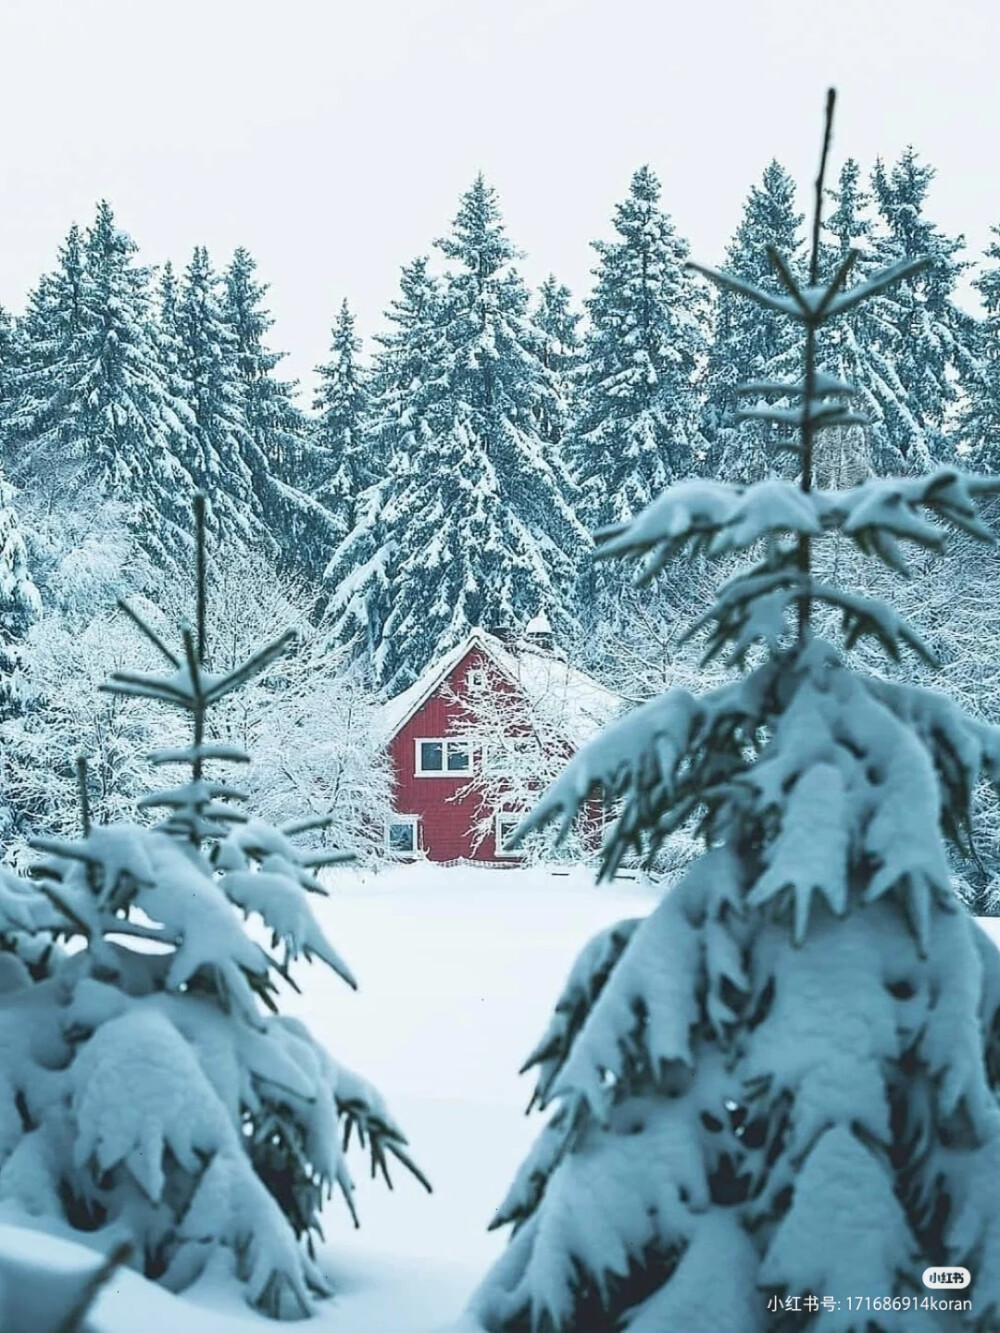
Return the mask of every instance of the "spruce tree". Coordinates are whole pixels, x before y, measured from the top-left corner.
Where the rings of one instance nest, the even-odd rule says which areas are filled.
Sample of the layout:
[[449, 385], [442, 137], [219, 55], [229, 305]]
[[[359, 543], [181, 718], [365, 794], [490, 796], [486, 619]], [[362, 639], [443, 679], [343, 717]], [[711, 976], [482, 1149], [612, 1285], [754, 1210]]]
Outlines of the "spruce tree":
[[555, 401], [553, 382], [538, 356], [539, 332], [528, 317], [529, 294], [514, 264], [516, 253], [504, 231], [495, 193], [480, 176], [462, 199], [452, 234], [437, 243], [452, 265], [445, 282], [426, 372], [413, 386], [410, 402], [402, 389], [390, 419], [403, 437], [387, 478], [366, 495], [355, 532], [341, 547], [327, 571], [333, 636], [366, 651], [379, 686], [389, 693], [406, 687], [435, 655], [457, 644], [474, 625], [523, 625], [543, 604], [558, 634], [573, 626], [572, 588], [587, 537], [572, 509], [572, 484], [557, 460], [550, 457], [537, 426], [541, 405]]
[[339, 543], [355, 528], [359, 496], [379, 478], [372, 469], [368, 448], [367, 433], [370, 415], [366, 377], [360, 362], [361, 340], [356, 336], [354, 317], [345, 299], [332, 332], [330, 360], [316, 368], [321, 382], [313, 406], [317, 414], [312, 435], [321, 474], [312, 496], [330, 513]]
[[338, 537], [338, 527], [321, 503], [316, 503], [306, 491], [313, 447], [308, 437], [308, 421], [295, 402], [295, 384], [278, 379], [274, 372], [285, 355], [268, 349], [265, 337], [275, 321], [262, 304], [268, 288], [256, 280], [256, 263], [246, 249], [239, 247], [223, 276], [220, 303], [222, 317], [232, 337], [232, 350], [248, 444], [244, 457], [253, 479], [254, 494], [263, 523], [277, 541], [288, 569], [313, 577], [320, 573]]
[[[795, 338], [777, 312], [743, 304], [730, 292], [722, 291], [717, 300], [706, 380], [706, 400], [702, 426], [707, 446], [702, 469], [707, 476], [724, 480], [756, 480], [784, 464], [775, 453], [775, 427], [765, 420], [752, 421], [740, 428], [742, 402], [736, 392], [739, 385], [785, 377], [796, 360]], [[774, 292], [780, 288], [766, 258], [769, 245], [785, 255], [794, 271], [799, 261], [803, 215], [795, 211], [795, 185], [786, 170], [773, 160], [763, 173], [761, 184], [751, 188], [740, 225], [726, 252], [727, 270]]]
[[874, 459], [877, 472], [903, 466], [907, 472], [919, 473], [937, 461], [953, 459], [956, 441], [953, 418], [961, 383], [976, 379], [974, 320], [954, 303], [954, 289], [968, 262], [956, 258], [965, 241], [946, 236], [925, 216], [924, 207], [935, 170], [919, 161], [913, 149], [908, 147], [890, 171], [879, 161], [872, 174], [873, 195], [880, 224], [872, 237], [871, 258], [874, 265], [886, 265], [924, 255], [933, 261], [923, 272], [886, 293], [867, 312], [868, 329], [862, 350], [876, 365], [892, 366], [879, 403], [886, 442]]
[[571, 432], [569, 452], [575, 477], [583, 489], [583, 516], [593, 528], [617, 522], [639, 511], [668, 484], [692, 472], [697, 425], [696, 371], [705, 350], [704, 323], [706, 303], [701, 289], [683, 268], [689, 250], [660, 206], [660, 183], [647, 165], [634, 174], [627, 199], [615, 209], [615, 240], [593, 243], [599, 258], [594, 292], [586, 303], [590, 319], [583, 352], [577, 411]]
[[[329, 1057], [301, 1022], [280, 1016], [276, 996], [298, 962], [318, 959], [354, 988], [352, 974], [326, 939], [309, 901], [325, 892], [316, 875], [321, 867], [353, 859], [337, 850], [300, 850], [297, 837], [328, 822], [308, 817], [274, 827], [241, 811], [242, 793], [215, 775], [218, 765], [249, 762], [240, 747], [212, 742], [214, 709], [279, 659], [295, 633], [262, 646], [231, 670], [215, 671], [208, 637], [203, 507], [196, 516], [197, 575], [194, 623], [183, 621], [174, 646], [125, 602], [121, 606], [163, 661], [163, 671], [118, 671], [106, 688], [167, 707], [188, 726], [188, 741], [155, 754], [156, 766], [189, 775], [143, 797], [141, 810], [160, 812], [157, 822], [97, 824], [91, 819], [87, 764], [79, 764], [81, 838], [38, 839], [40, 858], [27, 882], [0, 871], [0, 943], [4, 996], [0, 1022], [0, 1104], [4, 1134], [0, 1197], [96, 1242], [128, 1240], [131, 1264], [173, 1290], [185, 1290], [209, 1265], [227, 1261], [255, 1308], [277, 1318], [305, 1317], [331, 1285], [315, 1260], [320, 1208], [336, 1189], [355, 1215], [346, 1152], [353, 1133], [387, 1181], [392, 1157], [426, 1183], [408, 1156], [405, 1139], [374, 1088]], [[263, 924], [260, 944], [246, 933], [250, 915]]]
[[250, 433], [243, 383], [238, 370], [236, 338], [223, 312], [219, 278], [214, 271], [206, 247], [198, 246], [194, 250], [174, 306], [178, 371], [192, 425], [185, 442], [185, 466], [208, 499], [213, 526], [224, 527], [231, 539], [247, 546], [259, 545], [275, 557], [278, 553], [278, 541], [266, 521], [259, 495], [260, 476], [267, 468]]
[[136, 539], [162, 566], [171, 567], [190, 546], [188, 511], [192, 480], [174, 451], [178, 405], [169, 396], [152, 326], [148, 270], [135, 263], [136, 243], [117, 226], [110, 206], [103, 201], [84, 238], [74, 227], [60, 255], [60, 268], [38, 286], [19, 329], [19, 360], [10, 390], [10, 427], [15, 479], [45, 473], [70, 489], [88, 482], [123, 506]]
[[0, 471], [0, 722], [5, 721], [22, 708], [24, 700], [24, 676], [23, 643], [29, 627], [40, 610], [40, 599], [29, 570], [27, 551], [15, 506], [13, 488]]
[[[776, 250], [771, 257], [779, 290], [703, 269], [721, 288], [800, 328], [800, 376], [772, 391], [795, 407], [770, 414], [776, 426], [797, 414], [799, 481], [682, 481], [602, 538], [601, 557], [640, 557], [644, 581], [685, 551], [748, 552], [758, 561], [727, 582], [697, 623], [706, 631], [708, 657], [725, 651], [747, 675], [699, 697], [675, 688], [622, 719], [577, 755], [512, 838], [514, 843], [553, 819], [564, 829], [599, 787], [622, 807], [603, 854], [608, 878], [629, 849], [649, 853], [696, 815], [705, 852], [645, 919], [623, 921], [594, 939], [576, 962], [548, 1030], [528, 1061], [540, 1073], [534, 1103], [553, 1112], [493, 1222], [514, 1226], [512, 1242], [473, 1302], [487, 1330], [727, 1333], [911, 1333], [918, 1327], [986, 1332], [1000, 1320], [1000, 1240], [994, 1182], [1000, 1166], [1000, 1082], [994, 1054], [1000, 1023], [1000, 953], [959, 902], [950, 883], [945, 839], [968, 851], [972, 794], [982, 775], [1000, 792], [1000, 729], [984, 725], [935, 692], [852, 671], [841, 650], [814, 634], [814, 609], [828, 605], [842, 615], [845, 650], [865, 635], [897, 659], [905, 647], [927, 652], [913, 629], [884, 602], [860, 597], [813, 573], [813, 546], [840, 532], [895, 570], [904, 569], [900, 540], [940, 549], [950, 526], [990, 541], [974, 502], [1000, 485], [944, 466], [922, 478], [872, 479], [852, 489], [822, 492], [812, 484], [816, 435], [843, 422], [848, 391], [817, 368], [818, 335], [824, 326], [921, 271], [922, 260], [903, 261], [848, 287], [852, 257], [821, 281], [820, 215], [834, 98], [830, 93], [808, 268], [799, 276]], [[961, 1265], [972, 1272], [971, 1288], [943, 1293], [922, 1283], [925, 1268]]]
[[555, 396], [554, 401], [547, 399], [540, 404], [538, 411], [538, 429], [542, 438], [557, 457], [561, 455], [571, 416], [581, 361], [582, 341], [578, 326], [582, 317], [572, 306], [572, 294], [567, 286], [558, 282], [554, 275], [549, 275], [538, 290], [534, 312], [534, 322], [542, 336], [538, 351], [541, 362], [552, 378]]
[[970, 377], [969, 398], [962, 425], [965, 437], [971, 447], [971, 464], [980, 470], [992, 473], [1000, 472], [1000, 226], [993, 226], [993, 236], [985, 255], [993, 264], [978, 274], [974, 282], [983, 301], [984, 316], [979, 325], [976, 341], [976, 372]]

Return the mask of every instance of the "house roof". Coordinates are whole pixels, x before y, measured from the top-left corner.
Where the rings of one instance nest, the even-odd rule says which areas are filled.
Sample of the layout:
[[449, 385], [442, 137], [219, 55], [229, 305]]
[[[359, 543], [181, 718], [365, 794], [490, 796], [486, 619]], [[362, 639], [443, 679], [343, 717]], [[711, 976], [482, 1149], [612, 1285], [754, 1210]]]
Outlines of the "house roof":
[[455, 667], [475, 648], [479, 648], [521, 689], [531, 705], [541, 711], [550, 711], [556, 716], [567, 741], [579, 748], [618, 714], [623, 700], [586, 674], [572, 667], [560, 657], [523, 642], [514, 652], [494, 636], [479, 628], [472, 630], [464, 642], [432, 663], [412, 686], [383, 705], [378, 717], [378, 731], [386, 745], [434, 693]]

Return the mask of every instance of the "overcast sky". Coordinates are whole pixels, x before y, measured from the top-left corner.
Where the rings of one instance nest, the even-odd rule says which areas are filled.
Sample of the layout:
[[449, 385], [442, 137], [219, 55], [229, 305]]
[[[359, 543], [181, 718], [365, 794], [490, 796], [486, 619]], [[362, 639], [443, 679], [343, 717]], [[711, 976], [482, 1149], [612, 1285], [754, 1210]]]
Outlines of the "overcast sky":
[[662, 178], [664, 205], [701, 260], [716, 263], [739, 218], [742, 199], [774, 156], [805, 186], [815, 172], [825, 89], [832, 82], [839, 92], [833, 165], [852, 154], [868, 167], [877, 154], [892, 160], [908, 142], [938, 170], [928, 211], [947, 231], [962, 232], [977, 255], [1000, 216], [1000, 93], [995, 0], [822, 0], [353, 0], [0, 0], [0, 301], [16, 311], [74, 220], [87, 224], [97, 200], [105, 196], [149, 263], [185, 263], [194, 244], [205, 243], [220, 267], [239, 243], [251, 249], [270, 288], [275, 345], [290, 353], [284, 369], [311, 385], [311, 368], [326, 352], [332, 315], [346, 295], [368, 336], [397, 288], [398, 270], [448, 228], [461, 193], [481, 168], [498, 190], [511, 237], [527, 254], [522, 270], [535, 283], [552, 270], [582, 298], [589, 283], [592, 239], [608, 233], [611, 214], [637, 166], [648, 161]]

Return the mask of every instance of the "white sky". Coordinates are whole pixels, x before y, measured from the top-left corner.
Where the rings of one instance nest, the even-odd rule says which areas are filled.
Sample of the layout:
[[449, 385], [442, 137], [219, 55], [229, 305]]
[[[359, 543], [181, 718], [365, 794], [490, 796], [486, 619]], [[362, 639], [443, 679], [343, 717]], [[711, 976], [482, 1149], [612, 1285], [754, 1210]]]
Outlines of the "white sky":
[[664, 183], [663, 203], [701, 261], [719, 262], [749, 187], [774, 156], [805, 186], [815, 172], [826, 86], [839, 88], [833, 167], [850, 154], [869, 166], [877, 154], [892, 160], [909, 141], [938, 171], [928, 211], [948, 232], [962, 232], [977, 256], [1000, 214], [996, 0], [820, 0], [399, 0], [1, 0], [0, 22], [0, 301], [17, 311], [74, 220], [89, 224], [97, 198], [108, 197], [146, 262], [184, 265], [194, 244], [204, 243], [220, 266], [239, 243], [255, 254], [275, 317], [274, 344], [290, 353], [283, 369], [311, 385], [311, 367], [326, 356], [331, 318], [345, 295], [368, 336], [397, 288], [398, 270], [448, 228], [460, 196], [480, 168], [498, 189], [510, 236], [527, 254], [522, 271], [534, 283], [553, 270], [581, 299], [589, 285], [592, 239], [606, 234], [635, 167], [649, 161]]

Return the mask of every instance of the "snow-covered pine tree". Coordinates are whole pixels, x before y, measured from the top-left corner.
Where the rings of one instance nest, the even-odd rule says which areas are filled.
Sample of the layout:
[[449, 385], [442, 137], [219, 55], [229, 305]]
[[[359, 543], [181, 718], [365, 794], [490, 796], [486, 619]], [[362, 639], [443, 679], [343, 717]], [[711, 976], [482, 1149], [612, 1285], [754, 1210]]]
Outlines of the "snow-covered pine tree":
[[163, 568], [175, 567], [190, 549], [189, 512], [192, 483], [174, 449], [179, 426], [177, 403], [169, 396], [151, 324], [148, 270], [135, 264], [136, 243], [117, 226], [110, 206], [102, 201], [84, 238], [74, 227], [61, 253], [59, 271], [39, 285], [19, 330], [20, 353], [11, 388], [10, 444], [14, 480], [21, 484], [28, 472], [46, 475], [45, 484], [73, 489], [92, 482], [101, 493], [124, 504], [134, 536]]
[[233, 339], [232, 350], [250, 448], [245, 452], [263, 522], [277, 540], [287, 569], [314, 578], [320, 575], [341, 534], [325, 508], [308, 494], [309, 475], [315, 466], [307, 419], [295, 401], [295, 384], [278, 379], [274, 372], [285, 355], [269, 350], [265, 337], [275, 321], [262, 304], [268, 288], [256, 280], [257, 264], [245, 248], [238, 247], [223, 276], [220, 310]]
[[[994, 1047], [1000, 1027], [1000, 953], [951, 892], [943, 837], [967, 847], [971, 795], [982, 774], [1000, 787], [1000, 729], [980, 725], [935, 692], [861, 675], [811, 630], [813, 606], [832, 605], [843, 615], [845, 645], [870, 635], [894, 657], [921, 640], [888, 606], [815, 578], [811, 545], [838, 531], [899, 570], [901, 539], [940, 548], [948, 525], [988, 539], [974, 504], [1000, 482], [944, 468], [922, 478], [876, 480], [836, 493], [812, 488], [812, 452], [818, 431], [841, 423], [845, 390], [816, 367], [817, 330], [918, 270], [909, 260], [846, 288], [851, 260], [820, 282], [820, 215], [833, 105], [830, 92], [808, 271], [799, 279], [776, 251], [771, 252], [781, 292], [702, 269], [730, 295], [749, 298], [804, 330], [803, 378], [779, 391], [797, 405], [801, 478], [739, 485], [708, 480], [677, 483], [633, 520], [599, 535], [601, 556], [643, 556], [643, 581], [691, 546], [713, 554], [764, 549], [761, 561], [727, 582], [701, 620], [711, 656], [727, 648], [739, 664], [757, 644], [758, 664], [745, 678], [699, 697], [674, 689], [627, 716], [578, 754], [518, 832], [526, 835], [556, 817], [565, 825], [598, 786], [625, 805], [605, 847], [604, 873], [610, 875], [628, 849], [653, 849], [699, 810], [706, 852], [645, 919], [625, 921], [594, 939], [575, 964], [548, 1031], [528, 1061], [540, 1071], [534, 1102], [554, 1111], [493, 1222], [515, 1227], [510, 1245], [473, 1303], [486, 1329], [715, 1333], [904, 1333], [995, 1329], [1000, 1318], [1000, 1233], [994, 1184], [1000, 1165], [1000, 1107]], [[972, 1272], [969, 1311], [956, 1311], [920, 1281], [924, 1268], [960, 1264]]]
[[27, 552], [16, 509], [13, 489], [0, 470], [0, 724], [21, 708], [24, 696], [23, 655], [23, 642], [29, 626], [40, 610], [40, 599], [29, 570]]
[[[190, 742], [155, 755], [158, 766], [189, 768], [189, 779], [145, 796], [142, 807], [167, 811], [158, 824], [92, 824], [84, 765], [81, 770], [81, 839], [37, 841], [44, 856], [28, 883], [0, 875], [0, 935], [4, 1001], [0, 1017], [0, 1121], [3, 1125], [0, 1206], [68, 1223], [102, 1246], [106, 1237], [130, 1240], [136, 1267], [175, 1290], [190, 1285], [211, 1261], [227, 1254], [253, 1305], [276, 1318], [309, 1314], [312, 1295], [330, 1289], [314, 1258], [320, 1206], [337, 1185], [353, 1213], [345, 1150], [352, 1130], [370, 1150], [373, 1171], [394, 1157], [417, 1175], [400, 1133], [374, 1089], [332, 1060], [299, 1021], [279, 1016], [274, 994], [296, 960], [319, 958], [353, 986], [352, 975], [326, 940], [309, 904], [319, 867], [352, 858], [333, 851], [300, 852], [293, 839], [322, 820], [304, 819], [277, 828], [239, 812], [240, 793], [210, 773], [219, 762], [247, 762], [243, 750], [210, 742], [212, 709], [264, 670], [288, 647], [288, 635], [262, 647], [231, 671], [213, 673], [206, 635], [204, 507], [196, 508], [198, 570], [195, 624], [180, 625], [180, 646], [172, 647], [133, 610], [128, 613], [166, 664], [163, 672], [118, 672], [106, 689], [162, 703], [188, 721]], [[249, 916], [259, 917], [271, 939], [267, 946], [251, 941], [244, 924]], [[79, 944], [74, 952], [62, 950], [60, 937]]]
[[[752, 420], [741, 426], [741, 404], [736, 386], [784, 378], [796, 362], [795, 336], [777, 312], [746, 305], [728, 291], [722, 291], [717, 300], [706, 377], [706, 397], [702, 425], [707, 447], [701, 470], [707, 476], [721, 480], [754, 481], [783, 466], [781, 458], [775, 456], [775, 426], [766, 420]], [[799, 261], [803, 215], [795, 211], [795, 186], [788, 172], [775, 160], [765, 169], [760, 186], [752, 187], [746, 202], [743, 219], [726, 253], [727, 271], [773, 292], [781, 287], [767, 261], [767, 246], [786, 256], [794, 271]]]
[[462, 199], [452, 234], [437, 243], [453, 266], [444, 283], [437, 336], [431, 343], [425, 374], [414, 386], [412, 403], [402, 389], [394, 419], [406, 446], [395, 455], [388, 478], [363, 497], [356, 530], [338, 550], [326, 574], [333, 639], [366, 650], [378, 686], [389, 694], [407, 687], [434, 656], [461, 642], [471, 627], [524, 624], [543, 604], [560, 636], [573, 628], [573, 583], [589, 539], [572, 509], [572, 484], [558, 461], [549, 456], [537, 426], [540, 405], [554, 396], [552, 381], [537, 353], [541, 335], [526, 315], [530, 297], [514, 264], [516, 253], [504, 230], [495, 193], [480, 176]]
[[246, 400], [236, 355], [236, 338], [223, 310], [219, 276], [213, 270], [206, 247], [196, 246], [187, 267], [174, 306], [174, 327], [178, 374], [193, 425], [186, 438], [184, 465], [209, 502], [210, 522], [226, 532], [229, 540], [266, 549], [275, 558], [280, 551], [277, 536], [268, 523], [260, 495], [267, 466], [251, 435], [246, 410]]
[[552, 377], [554, 400], [548, 398], [539, 405], [538, 426], [542, 438], [558, 458], [561, 454], [570, 419], [581, 355], [582, 341], [578, 328], [582, 315], [572, 307], [572, 293], [566, 285], [558, 282], [554, 275], [549, 275], [538, 290], [534, 311], [534, 322], [543, 337], [538, 351], [542, 364]]
[[631, 518], [668, 485], [693, 471], [698, 409], [695, 373], [704, 355], [707, 302], [702, 286], [683, 267], [689, 251], [660, 205], [660, 182], [646, 165], [633, 174], [628, 197], [614, 211], [615, 240], [593, 242], [598, 258], [595, 289], [586, 303], [590, 321], [585, 336], [575, 417], [567, 445], [573, 473], [582, 489], [582, 516], [592, 528]]
[[984, 317], [979, 324], [976, 340], [976, 373], [970, 377], [968, 402], [963, 422], [963, 433], [971, 448], [971, 462], [977, 469], [992, 473], [1000, 472], [1000, 225], [992, 228], [993, 237], [986, 251], [986, 258], [994, 262], [978, 274], [973, 284], [979, 291], [984, 307]]
[[869, 331], [863, 343], [865, 354], [891, 366], [896, 382], [889, 378], [880, 407], [888, 440], [884, 458], [875, 458], [876, 471], [898, 468], [901, 458], [908, 473], [919, 473], [935, 463], [953, 459], [956, 440], [954, 409], [959, 400], [959, 384], [976, 380], [975, 321], [954, 302], [954, 289], [968, 263], [956, 257], [965, 242], [962, 237], [950, 238], [925, 216], [924, 207], [935, 170], [919, 161], [913, 149], [908, 147], [888, 173], [880, 160], [872, 172], [872, 188], [880, 225], [871, 238], [872, 263], [884, 265], [923, 255], [934, 261], [924, 271], [886, 293], [870, 309]]
[[333, 327], [329, 360], [317, 368], [320, 384], [313, 405], [316, 415], [311, 438], [320, 471], [312, 495], [330, 514], [338, 544], [353, 531], [357, 523], [359, 497], [381, 477], [374, 470], [367, 438], [370, 414], [367, 378], [360, 362], [362, 344], [355, 331], [355, 319], [345, 298]]

